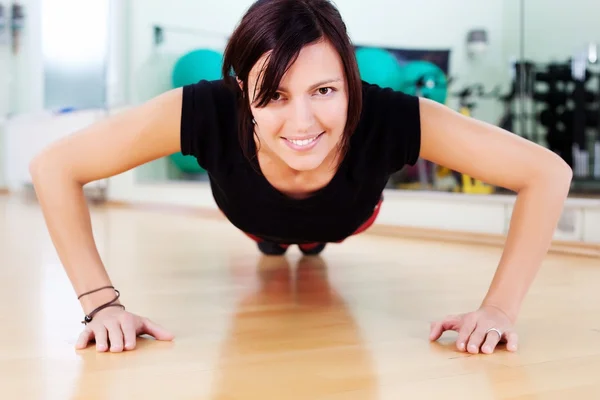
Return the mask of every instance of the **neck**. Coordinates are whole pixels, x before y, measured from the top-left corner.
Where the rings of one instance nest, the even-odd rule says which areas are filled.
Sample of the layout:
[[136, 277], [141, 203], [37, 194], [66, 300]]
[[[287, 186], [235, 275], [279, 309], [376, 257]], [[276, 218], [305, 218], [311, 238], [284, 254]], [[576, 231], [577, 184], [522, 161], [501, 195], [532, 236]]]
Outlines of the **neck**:
[[287, 196], [297, 199], [309, 197], [313, 194], [327, 185], [334, 177], [341, 162], [341, 158], [339, 152], [335, 150], [331, 152], [320, 166], [315, 169], [307, 171], [301, 171], [293, 169], [275, 154], [264, 148], [260, 148], [257, 152], [257, 158], [258, 164], [263, 175], [269, 182], [272, 186]]

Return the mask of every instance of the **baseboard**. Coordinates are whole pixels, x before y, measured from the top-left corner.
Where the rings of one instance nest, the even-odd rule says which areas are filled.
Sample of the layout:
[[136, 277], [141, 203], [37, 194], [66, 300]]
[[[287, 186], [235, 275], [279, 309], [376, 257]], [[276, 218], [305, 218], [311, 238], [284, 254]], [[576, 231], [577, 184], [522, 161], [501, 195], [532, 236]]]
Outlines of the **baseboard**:
[[213, 209], [200, 207], [164, 204], [138, 204], [120, 201], [107, 200], [100, 205], [112, 208], [126, 208], [147, 211], [166, 212], [176, 214], [187, 214], [209, 219], [219, 219], [223, 220], [227, 218], [217, 209]]
[[[375, 235], [403, 238], [409, 238], [476, 245], [488, 245], [498, 247], [504, 247], [506, 236], [500, 235], [441, 230], [426, 228], [420, 228], [375, 224], [364, 233]], [[549, 252], [552, 253], [565, 254], [600, 258], [600, 245], [590, 243], [553, 240]]]
[[[401, 226], [380, 224], [376, 222], [372, 227], [367, 230], [364, 234], [403, 238], [411, 238], [424, 240], [448, 242], [476, 245], [485, 245], [501, 247], [505, 244], [505, 236], [501, 235], [487, 234], [436, 229], [426, 228], [420, 228]], [[144, 204], [137, 204], [119, 201], [107, 201], [102, 204], [108, 207], [164, 212], [179, 214], [186, 214], [204, 218], [226, 220], [225, 216], [217, 209], [198, 207], [176, 205]], [[565, 254], [589, 257], [600, 257], [600, 245], [589, 243], [570, 241], [553, 240], [549, 253]]]

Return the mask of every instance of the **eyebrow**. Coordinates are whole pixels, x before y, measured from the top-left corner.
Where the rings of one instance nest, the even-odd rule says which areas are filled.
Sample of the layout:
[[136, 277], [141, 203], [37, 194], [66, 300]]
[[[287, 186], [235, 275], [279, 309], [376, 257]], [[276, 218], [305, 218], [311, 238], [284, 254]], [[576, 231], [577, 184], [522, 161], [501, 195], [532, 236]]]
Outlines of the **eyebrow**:
[[[327, 84], [336, 82], [340, 82], [343, 80], [340, 78], [331, 78], [333, 79], [328, 79], [320, 81], [310, 86], [309, 89], [310, 90], [316, 89], [318, 87]], [[288, 91], [287, 88], [283, 87], [280, 87], [279, 90], [286, 92]]]

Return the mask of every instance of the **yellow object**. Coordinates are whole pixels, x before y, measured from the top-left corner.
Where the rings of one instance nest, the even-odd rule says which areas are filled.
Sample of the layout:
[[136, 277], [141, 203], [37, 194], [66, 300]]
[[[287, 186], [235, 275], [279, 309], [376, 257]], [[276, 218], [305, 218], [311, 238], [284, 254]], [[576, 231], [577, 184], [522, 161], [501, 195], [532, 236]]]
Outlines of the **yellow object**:
[[475, 194], [490, 194], [494, 192], [494, 187], [484, 183], [482, 181], [469, 177], [468, 175], [462, 174], [462, 190], [464, 193]]

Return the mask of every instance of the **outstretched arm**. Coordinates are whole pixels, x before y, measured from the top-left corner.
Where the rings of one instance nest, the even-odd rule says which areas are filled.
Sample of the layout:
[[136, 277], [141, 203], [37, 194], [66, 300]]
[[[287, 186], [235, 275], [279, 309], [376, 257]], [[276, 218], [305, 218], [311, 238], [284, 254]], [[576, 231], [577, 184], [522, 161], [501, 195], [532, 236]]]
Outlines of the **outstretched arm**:
[[[30, 171], [37, 196], [54, 246], [77, 295], [94, 291], [81, 297], [80, 302], [85, 314], [110, 301], [116, 296], [113, 290], [94, 290], [113, 285], [101, 259], [94, 239], [88, 206], [83, 193], [83, 185], [93, 181], [114, 176], [150, 161], [180, 151], [181, 89], [173, 89], [144, 104], [123, 112], [94, 124], [49, 145], [30, 162]], [[107, 351], [109, 340], [111, 352], [135, 348], [136, 333], [146, 332], [160, 339], [170, 338], [171, 334], [147, 320], [135, 317], [115, 307], [103, 309], [94, 316], [94, 321], [85, 328], [77, 345], [83, 349], [94, 337], [99, 351]]]
[[[426, 99], [420, 99], [421, 113], [421, 157], [435, 163], [465, 174], [489, 184], [515, 191], [517, 195], [504, 251], [488, 292], [482, 303], [482, 307], [494, 308], [506, 315], [513, 325], [517, 317], [521, 304], [549, 248], [569, 190], [573, 171], [559, 156], [547, 149], [495, 126], [462, 115], [442, 105]], [[445, 328], [435, 325], [432, 329], [432, 338], [437, 339]], [[468, 338], [466, 333], [459, 333], [459, 349]]]

